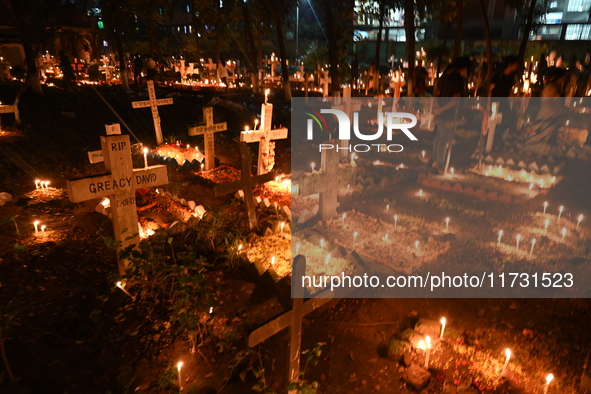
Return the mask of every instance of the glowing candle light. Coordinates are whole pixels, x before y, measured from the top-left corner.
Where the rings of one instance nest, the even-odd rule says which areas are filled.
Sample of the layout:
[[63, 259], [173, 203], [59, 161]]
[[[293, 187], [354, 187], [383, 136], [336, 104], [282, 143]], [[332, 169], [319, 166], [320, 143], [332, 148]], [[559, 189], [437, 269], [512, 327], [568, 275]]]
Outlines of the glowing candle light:
[[447, 231], [449, 231], [449, 223], [450, 219], [451, 218], [447, 217], [445, 218], [446, 230]]
[[395, 227], [395, 232], [397, 229], [397, 225], [398, 215], [394, 215]]
[[546, 201], [544, 202], [544, 206], [543, 215], [547, 214], [546, 213], [546, 210], [548, 206], [548, 202]]
[[454, 168], [452, 166], [450, 169], [452, 179], [455, 172]]
[[557, 221], [558, 222], [560, 221], [561, 215], [563, 211], [564, 207], [562, 206], [560, 206], [559, 209], [559, 213]]
[[300, 253], [299, 252], [301, 246], [298, 242], [298, 244], [296, 244], [296, 255]]
[[520, 234], [517, 234], [516, 239], [516, 250], [519, 250], [519, 247], [521, 236]]
[[534, 183], [530, 183], [529, 188], [529, 195], [530, 197], [534, 186]]
[[426, 345], [426, 354], [424, 368], [427, 369], [428, 369], [430, 354], [431, 344], [431, 340], [430, 336], [427, 335], [425, 339]]
[[42, 225], [41, 228], [41, 233], [44, 234], [45, 234], [46, 225]]
[[315, 164], [313, 161], [311, 164], [312, 173], [314, 173], [315, 169]]
[[355, 249], [355, 244], [356, 238], [358, 234], [359, 233], [355, 232], [353, 234], [353, 249]]
[[320, 241], [320, 245], [322, 249], [324, 249], [325, 241], [326, 240], [322, 239]]
[[343, 213], [342, 218], [342, 225], [344, 226], [346, 215], [346, 213]]
[[554, 375], [552, 374], [548, 374], [546, 378], [546, 382], [544, 390], [544, 394], [547, 394], [550, 384], [553, 380], [554, 379]]
[[259, 122], [259, 120], [257, 119], [255, 119], [254, 124], [254, 130], [257, 130]]
[[202, 163], [201, 166], [201, 172], [203, 172], [204, 168], [204, 163]]
[[389, 210], [390, 205], [388, 203], [386, 206], [386, 211], [388, 214]]
[[271, 266], [274, 266], [275, 262], [275, 256], [272, 256], [271, 261]]
[[562, 243], [566, 242], [565, 241], [565, 237], [567, 232], [567, 230], [565, 226], [562, 230]]
[[265, 104], [267, 104], [268, 100], [268, 96], [270, 92], [270, 91], [268, 88], [265, 92]]
[[503, 368], [501, 372], [501, 375], [504, 375], [510, 359], [512, 354], [510, 349], [507, 348], [505, 352], [506, 358], [506, 360], [504, 364]]
[[210, 307], [209, 312], [211, 315], [213, 312], [213, 307]]
[[421, 156], [424, 158], [426, 154], [425, 150], [424, 149], [421, 153]]
[[36, 221], [32, 224], [34, 224], [35, 231], [35, 235], [38, 235], [38, 227], [39, 221]]
[[148, 166], [147, 158], [148, 148], [144, 148], [143, 150], [144, 156], [144, 167], [147, 168]]
[[325, 259], [325, 265], [328, 265], [328, 263], [331, 257], [331, 253], [327, 254], [327, 255]]
[[238, 249], [237, 249], [239, 253], [243, 248], [243, 245], [241, 244], [239, 244]]
[[283, 230], [285, 225], [285, 222], [281, 222], [281, 227], [280, 225], [281, 231], [280, 233], [282, 237], [283, 234]]
[[530, 261], [532, 258], [534, 248], [535, 242], [536, 244], [536, 240], [534, 237], [531, 242], [531, 246], [529, 256]]
[[441, 323], [441, 328], [440, 339], [443, 339], [446, 325], [446, 318], [444, 317], [442, 317], [440, 321]]
[[419, 240], [415, 241], [415, 249], [418, 249], [419, 245], [419, 241], [417, 241]]
[[35, 180], [35, 185], [36, 189], [39, 189], [39, 183], [42, 181], [38, 180]]
[[581, 221], [583, 220], [583, 214], [579, 215], [576, 227], [578, 229], [579, 226]]
[[119, 281], [117, 282], [116, 283], [116, 287], [117, 287], [121, 290], [133, 300], [134, 300], [134, 297], [124, 288], [126, 284], [120, 281]]
[[250, 132], [249, 129], [248, 125], [247, 127], [246, 125], [245, 130], [246, 132]]
[[549, 219], [547, 219], [545, 220], [544, 235], [547, 235], [547, 231], [549, 224]]
[[423, 196], [423, 192], [421, 188], [419, 191], [419, 195], [418, 193], [419, 197], [421, 197]]
[[179, 387], [182, 392], [182, 384], [181, 375], [181, 371], [183, 364], [183, 362], [178, 362], [177, 365], [178, 377]]

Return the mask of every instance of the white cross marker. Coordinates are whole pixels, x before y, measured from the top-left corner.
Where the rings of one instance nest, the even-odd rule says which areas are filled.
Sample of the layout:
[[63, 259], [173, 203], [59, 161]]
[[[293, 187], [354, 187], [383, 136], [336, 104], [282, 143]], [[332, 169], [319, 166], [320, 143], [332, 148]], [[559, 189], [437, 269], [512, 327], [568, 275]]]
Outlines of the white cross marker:
[[156, 140], [158, 145], [162, 144], [163, 142], [162, 132], [160, 124], [160, 119], [158, 111], [158, 106], [164, 105], [168, 105], [173, 104], [173, 98], [156, 99], [156, 95], [154, 86], [154, 82], [152, 80], [148, 80], [147, 83], [148, 88], [149, 100], [132, 102], [133, 108], [145, 108], [150, 107], [152, 112], [152, 116], [154, 124], [156, 136]]
[[213, 117], [213, 107], [203, 107], [203, 115], [205, 122], [204, 126], [191, 127], [188, 134], [191, 136], [204, 135], [205, 151], [205, 170], [211, 170], [215, 168], [214, 149], [214, 145], [215, 133], [227, 130], [227, 124], [226, 122], [214, 124]]

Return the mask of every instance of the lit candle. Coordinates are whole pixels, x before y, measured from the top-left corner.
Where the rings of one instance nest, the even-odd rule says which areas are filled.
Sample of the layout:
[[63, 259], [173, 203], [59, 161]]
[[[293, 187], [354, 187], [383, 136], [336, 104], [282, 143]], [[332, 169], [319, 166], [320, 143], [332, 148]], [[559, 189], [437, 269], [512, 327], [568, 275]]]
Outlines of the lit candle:
[[506, 356], [506, 360], [504, 364], [503, 368], [501, 372], [501, 375], [504, 375], [510, 359], [512, 354], [510, 349], [507, 348], [505, 352]]
[[238, 253], [239, 252], [242, 250], [243, 246], [241, 243], [238, 247], [237, 251], [238, 249]]
[[450, 169], [450, 170], [451, 175], [452, 179], [455, 172], [454, 168], [452, 166]]
[[443, 339], [444, 334], [446, 325], [446, 318], [444, 317], [440, 319], [441, 324], [441, 328], [440, 339]]
[[503, 230], [499, 230], [497, 242], [497, 246], [500, 246], [502, 238], [503, 232]]
[[143, 152], [144, 154], [144, 167], [147, 168], [148, 166], [147, 158], [148, 148], [144, 148]]
[[123, 282], [119, 281], [117, 282], [116, 283], [116, 287], [118, 287], [120, 289], [133, 300], [134, 300], [134, 298], [125, 288], [124, 289], [125, 285]]
[[424, 149], [421, 153], [421, 156], [424, 158], [426, 154], [425, 150]]
[[275, 262], [275, 256], [272, 256], [271, 261], [271, 266], [274, 266]]
[[394, 215], [395, 227], [395, 232], [397, 229], [397, 225], [398, 215]]
[[328, 265], [328, 263], [331, 257], [331, 253], [327, 254], [327, 255], [325, 259], [325, 265]]
[[517, 234], [516, 239], [516, 250], [519, 250], [519, 247], [521, 236], [520, 234]]
[[268, 100], [268, 96], [270, 92], [270, 91], [268, 88], [265, 92], [265, 103], [266, 105]]
[[285, 224], [285, 222], [281, 222], [281, 227], [280, 225], [281, 231], [281, 236], [283, 235], [283, 231]]
[[446, 231], [449, 231], [449, 224], [450, 218], [448, 217], [447, 216], [445, 220], [446, 226]]
[[565, 207], [561, 206], [559, 208], [559, 213], [557, 221], [558, 222], [560, 221], [561, 215], [563, 211], [563, 208]]
[[325, 241], [326, 240], [322, 239], [320, 241], [320, 245], [322, 249], [324, 249]]
[[210, 307], [209, 312], [211, 315], [213, 312], [213, 307]]
[[342, 218], [342, 225], [344, 226], [345, 219], [346, 217], [346, 213], [343, 213]]
[[548, 206], [548, 202], [546, 202], [548, 201], [544, 202], [544, 206], [543, 215], [544, 215], [546, 214], [546, 210]]
[[259, 121], [258, 119], [255, 119], [254, 124], [254, 130], [257, 130]]
[[353, 234], [353, 249], [355, 249], [355, 244], [356, 238], [358, 234], [359, 233], [355, 232]]
[[535, 242], [536, 244], [536, 240], [534, 237], [531, 242], [531, 246], [529, 256], [530, 261], [532, 258], [534, 248]]
[[387, 204], [386, 207], [386, 211], [388, 214], [389, 210], [389, 204]]
[[427, 369], [428, 369], [430, 354], [431, 342], [431, 340], [430, 336], [427, 335], [425, 339], [426, 343], [426, 354], [424, 368]]
[[533, 189], [534, 185], [533, 183], [530, 183], [529, 188], [529, 194], [531, 197], [531, 193]]
[[578, 221], [576, 226], [577, 230], [579, 226], [581, 221], [583, 220], [583, 214], [581, 214], [580, 216], [579, 214]]
[[415, 241], [415, 249], [418, 249], [419, 245], [419, 241], [417, 241], [419, 240]]
[[567, 231], [566, 227], [565, 226], [562, 230], [562, 240], [563, 244], [565, 242], [565, 238]]
[[46, 225], [42, 225], [41, 228], [42, 235], [43, 234], [45, 234], [45, 231]]
[[39, 189], [39, 186], [40, 180], [35, 180], [35, 185], [36, 189]]
[[546, 378], [546, 382], [544, 390], [544, 394], [547, 394], [548, 392], [549, 387], [551, 382], [554, 378], [554, 375], [552, 374], [548, 374]]
[[311, 164], [312, 173], [314, 173], [315, 169], [315, 164], [313, 161]]
[[549, 224], [549, 219], [546, 219], [545, 222], [544, 235], [547, 235], [547, 231]]
[[181, 371], [183, 364], [183, 362], [178, 362], [177, 365], [178, 377], [179, 387], [182, 392], [182, 384], [181, 375]]
[[299, 244], [300, 243], [296, 244], [296, 255], [299, 254], [299, 250], [301, 245]]
[[204, 168], [204, 163], [202, 163], [201, 166], [201, 172], [203, 172]]
[[35, 231], [35, 235], [38, 235], [38, 227], [39, 221], [36, 221], [32, 224], [34, 224]]
[[419, 192], [418, 196], [419, 194], [419, 197], [422, 197], [423, 193], [422, 189], [420, 189]]

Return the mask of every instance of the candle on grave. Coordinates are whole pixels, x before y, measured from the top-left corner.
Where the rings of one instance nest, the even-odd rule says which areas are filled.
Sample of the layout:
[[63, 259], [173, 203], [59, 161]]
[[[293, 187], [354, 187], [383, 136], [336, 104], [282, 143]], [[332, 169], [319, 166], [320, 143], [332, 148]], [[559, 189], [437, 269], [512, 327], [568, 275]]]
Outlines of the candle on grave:
[[124, 289], [125, 285], [123, 282], [119, 281], [117, 282], [116, 283], [116, 287], [117, 287], [121, 290], [133, 300], [134, 300], [134, 298], [125, 288]]
[[395, 227], [395, 232], [397, 229], [397, 225], [398, 215], [394, 215]]
[[285, 224], [285, 222], [281, 222], [280, 230], [281, 229], [280, 235], [283, 236], [283, 231]]
[[386, 211], [388, 214], [389, 210], [390, 205], [388, 203], [386, 206]]
[[355, 232], [353, 234], [353, 249], [355, 249], [355, 244], [356, 238], [358, 234], [359, 233]]
[[532, 258], [534, 248], [535, 242], [536, 244], [536, 240], [534, 237], [531, 242], [531, 246], [529, 256], [530, 261]]
[[42, 225], [41, 228], [41, 233], [44, 234], [45, 234], [46, 225]]
[[270, 92], [270, 91], [268, 88], [265, 92], [265, 104], [267, 104], [268, 100], [268, 96]]
[[547, 214], [546, 213], [546, 210], [548, 206], [548, 202], [546, 200], [543, 205], [544, 206], [543, 215]]
[[545, 220], [544, 235], [547, 235], [547, 231], [549, 224], [549, 219], [547, 219]]
[[254, 130], [256, 131], [258, 127], [259, 121], [258, 119], [255, 119], [254, 124]]
[[39, 221], [36, 221], [32, 224], [34, 224], [35, 231], [35, 235], [38, 235], [38, 227]]
[[415, 249], [418, 249], [419, 245], [419, 241], [417, 241], [419, 240], [415, 241]]
[[243, 246], [242, 244], [239, 244], [237, 251], [240, 252], [242, 250]]
[[521, 236], [520, 234], [517, 234], [516, 239], [516, 249], [518, 252], [519, 248], [519, 247]]
[[421, 197], [423, 196], [423, 192], [421, 188], [419, 191], [419, 195], [418, 193], [419, 197]]
[[534, 186], [534, 185], [533, 183], [530, 183], [529, 188], [529, 195], [530, 197]]
[[201, 163], [201, 172], [203, 172], [204, 168], [204, 163]]
[[322, 249], [324, 249], [325, 241], [326, 240], [322, 239], [320, 241], [320, 245]]
[[209, 312], [211, 315], [213, 312], [213, 307], [210, 307]]
[[300, 243], [296, 244], [296, 255], [299, 254], [299, 250], [301, 245], [299, 244]]
[[444, 317], [442, 317], [440, 321], [442, 326], [441, 327], [440, 339], [443, 339], [444, 334], [446, 325], [446, 318]]
[[450, 169], [450, 170], [451, 175], [452, 179], [455, 172], [454, 168], [452, 166]]
[[144, 154], [144, 167], [147, 168], [148, 166], [147, 158], [148, 148], [144, 148], [143, 152]]
[[563, 211], [564, 207], [562, 206], [560, 206], [559, 209], [559, 213], [557, 221], [558, 222], [560, 221], [561, 215]]
[[504, 375], [510, 359], [512, 354], [510, 349], [507, 348], [505, 352], [506, 358], [503, 368], [501, 372], [501, 375]]
[[565, 237], [567, 232], [567, 230], [565, 226], [562, 230], [562, 243], [566, 242], [565, 241]]
[[275, 262], [275, 256], [272, 256], [271, 261], [271, 266], [274, 266]]
[[428, 369], [430, 354], [431, 344], [431, 340], [430, 336], [427, 335], [425, 339], [426, 343], [426, 354], [424, 368], [427, 369]]
[[178, 362], [177, 365], [178, 377], [179, 387], [181, 391], [182, 389], [181, 371], [183, 364], [183, 362]]
[[346, 217], [346, 213], [343, 213], [342, 218], [342, 225], [344, 226], [345, 219]]
[[554, 378], [554, 375], [552, 374], [548, 374], [546, 378], [546, 382], [544, 390], [544, 394], [547, 394], [549, 389], [550, 384]]
[[421, 155], [424, 159], [426, 152], [424, 150], [421, 152]]
[[39, 189], [39, 183], [42, 181], [38, 180], [35, 180], [35, 185], [36, 189]]
[[579, 226], [581, 221], [583, 220], [583, 214], [579, 215], [576, 227], [578, 229]]
[[450, 218], [448, 217], [446, 217], [445, 221], [446, 227], [446, 231], [449, 231], [449, 224]]
[[325, 265], [328, 265], [328, 263], [331, 257], [331, 253], [327, 254], [327, 255], [325, 259]]

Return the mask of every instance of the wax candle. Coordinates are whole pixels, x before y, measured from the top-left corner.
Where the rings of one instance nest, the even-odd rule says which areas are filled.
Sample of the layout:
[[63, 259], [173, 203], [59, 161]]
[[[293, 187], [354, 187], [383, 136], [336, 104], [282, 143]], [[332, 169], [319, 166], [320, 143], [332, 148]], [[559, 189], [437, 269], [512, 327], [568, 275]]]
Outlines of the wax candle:
[[35, 185], [36, 189], [39, 189], [39, 183], [42, 181], [38, 180], [35, 180]]
[[530, 261], [532, 258], [534, 248], [535, 242], [536, 244], [536, 240], [534, 237], [531, 242], [531, 246], [529, 256]]
[[426, 354], [424, 368], [427, 369], [428, 369], [430, 354], [431, 344], [431, 340], [430, 336], [427, 335], [425, 339], [426, 343]]
[[311, 164], [312, 173], [314, 173], [315, 169], [315, 164], [313, 161]]
[[446, 226], [446, 231], [449, 231], [449, 224], [450, 218], [448, 217], [447, 216], [445, 220]]
[[558, 222], [560, 221], [561, 215], [563, 211], [563, 208], [565, 207], [561, 206], [559, 208], [559, 213], [557, 221]]
[[510, 349], [507, 348], [505, 352], [506, 356], [506, 359], [503, 368], [501, 372], [501, 375], [504, 375], [510, 359], [512, 354]]
[[41, 233], [44, 234], [45, 234], [46, 225], [42, 225], [41, 228]]
[[389, 210], [390, 205], [388, 203], [386, 206], [386, 211], [388, 214]]
[[281, 231], [280, 233], [282, 237], [283, 235], [283, 231], [285, 224], [285, 222], [281, 222], [281, 227], [280, 225]]
[[550, 384], [554, 378], [554, 375], [552, 374], [548, 374], [546, 378], [546, 382], [544, 390], [544, 394], [547, 394], [549, 389]]
[[397, 225], [398, 215], [394, 215], [395, 227], [395, 232], [397, 229]]
[[516, 239], [516, 250], [519, 250], [519, 247], [521, 236], [520, 234], [517, 234]]
[[562, 240], [563, 244], [565, 242], [565, 238], [567, 231], [566, 226], [564, 229], [563, 227], [561, 234], [562, 232]]
[[327, 254], [327, 255], [325, 259], [325, 265], [328, 265], [329, 261], [331, 257], [331, 253]]
[[545, 222], [544, 235], [547, 235], [547, 231], [549, 224], [549, 219], [546, 219]]
[[179, 387], [182, 392], [182, 386], [181, 371], [183, 364], [183, 362], [178, 362], [177, 365], [178, 377]]
[[418, 249], [419, 245], [419, 241], [417, 241], [419, 240], [415, 241], [415, 249]]
[[147, 168], [148, 166], [147, 158], [148, 148], [144, 148], [143, 152], [144, 154], [144, 167]]
[[275, 256], [272, 256], [271, 261], [271, 266], [274, 266], [275, 262]]
[[39, 221], [36, 221], [32, 224], [34, 224], [35, 231], [35, 235], [38, 235], [38, 227]]
[[446, 325], [446, 318], [444, 317], [442, 317], [440, 321], [441, 323], [441, 328], [440, 339], [443, 339]]
[[576, 227], [578, 229], [579, 226], [581, 221], [583, 220], [583, 214], [579, 215]]
[[503, 232], [503, 230], [499, 230], [497, 241], [497, 246], [500, 246], [502, 238]]

